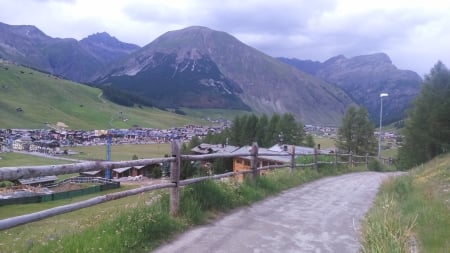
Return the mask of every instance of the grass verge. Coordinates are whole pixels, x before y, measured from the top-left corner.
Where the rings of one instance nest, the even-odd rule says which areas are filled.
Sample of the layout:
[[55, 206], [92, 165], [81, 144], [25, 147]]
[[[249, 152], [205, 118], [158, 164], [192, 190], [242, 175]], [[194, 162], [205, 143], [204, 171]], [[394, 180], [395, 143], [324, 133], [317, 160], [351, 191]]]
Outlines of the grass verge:
[[420, 168], [414, 169], [407, 175], [385, 182], [382, 186], [373, 206], [368, 213], [362, 227], [362, 237], [363, 251], [368, 253], [375, 252], [448, 252], [450, 245], [450, 155], [446, 155], [437, 158]]

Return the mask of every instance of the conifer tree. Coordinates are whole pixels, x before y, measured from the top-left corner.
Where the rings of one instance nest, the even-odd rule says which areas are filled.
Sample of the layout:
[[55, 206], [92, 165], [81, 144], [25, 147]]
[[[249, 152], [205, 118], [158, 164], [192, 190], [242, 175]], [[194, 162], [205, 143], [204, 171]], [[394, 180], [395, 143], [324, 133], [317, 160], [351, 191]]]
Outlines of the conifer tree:
[[400, 169], [408, 169], [414, 166], [427, 161], [438, 155], [449, 151], [450, 145], [450, 71], [442, 62], [438, 62], [431, 70], [429, 75], [426, 75], [419, 94], [416, 98], [405, 122], [403, 144], [399, 151], [398, 159]]
[[341, 126], [338, 130], [338, 136], [336, 141], [336, 145], [340, 152], [347, 153], [352, 152], [359, 155], [374, 154], [376, 153], [377, 142], [374, 133], [374, 124], [370, 121], [368, 113], [365, 108], [361, 107], [357, 108], [352, 106], [348, 108], [342, 120]]

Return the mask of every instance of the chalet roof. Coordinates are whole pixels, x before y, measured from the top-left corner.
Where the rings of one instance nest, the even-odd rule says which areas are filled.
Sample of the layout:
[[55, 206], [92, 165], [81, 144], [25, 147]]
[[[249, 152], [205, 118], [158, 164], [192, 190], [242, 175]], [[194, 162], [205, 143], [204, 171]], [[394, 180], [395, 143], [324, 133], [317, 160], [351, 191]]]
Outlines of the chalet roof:
[[[294, 146], [295, 150], [295, 154], [314, 154], [314, 148], [301, 146]], [[291, 145], [286, 145], [288, 144], [282, 145], [277, 144], [269, 148], [269, 150], [277, 152], [285, 152], [289, 151]]]
[[118, 173], [122, 173], [126, 171], [132, 169], [130, 168], [135, 168], [139, 170], [140, 169], [144, 167], [145, 166], [133, 166], [131, 167], [126, 167], [113, 169], [113, 171], [117, 172]]
[[42, 183], [46, 183], [53, 182], [57, 180], [57, 177], [55, 176], [44, 176], [42, 177], [31, 178], [23, 179], [18, 179], [19, 183], [23, 185], [38, 184]]
[[[271, 154], [269, 155], [258, 155], [258, 158], [261, 159], [265, 160], [278, 162], [283, 163], [289, 163], [291, 158], [288, 152], [282, 151], [275, 151], [265, 148], [260, 148], [262, 147], [258, 148], [258, 153]], [[249, 153], [250, 146], [244, 146], [234, 151], [233, 153]], [[246, 159], [250, 159], [250, 156], [243, 156], [240, 158]]]
[[126, 171], [131, 169], [131, 167], [127, 167], [123, 168], [117, 168], [112, 170], [118, 173], [122, 173]]
[[231, 153], [240, 148], [235, 146], [229, 145], [215, 144], [211, 144], [203, 143], [191, 149], [191, 151], [200, 154], [220, 153]]
[[[301, 146], [294, 146], [295, 148], [295, 153], [296, 155], [307, 154], [314, 154], [314, 148]], [[274, 151], [280, 152], [281, 151], [289, 151], [291, 145], [285, 144], [286, 145], [281, 145], [277, 144], [269, 148], [269, 150]], [[327, 154], [333, 151], [332, 149], [324, 149], [322, 150], [318, 150], [318, 153], [323, 154]]]
[[79, 173], [81, 174], [94, 176], [100, 173], [102, 171], [98, 170], [95, 170], [97, 171], [89, 171]]

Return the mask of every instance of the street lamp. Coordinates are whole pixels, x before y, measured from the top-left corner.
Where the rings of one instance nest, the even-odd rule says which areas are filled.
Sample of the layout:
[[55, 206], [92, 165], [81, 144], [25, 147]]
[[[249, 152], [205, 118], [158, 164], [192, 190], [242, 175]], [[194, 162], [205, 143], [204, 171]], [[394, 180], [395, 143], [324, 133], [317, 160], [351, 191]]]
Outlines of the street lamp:
[[380, 96], [380, 118], [379, 131], [379, 135], [378, 152], [378, 158], [381, 158], [381, 144], [382, 128], [382, 106], [383, 104], [382, 99], [383, 97], [387, 97], [389, 95], [386, 93], [381, 93]]

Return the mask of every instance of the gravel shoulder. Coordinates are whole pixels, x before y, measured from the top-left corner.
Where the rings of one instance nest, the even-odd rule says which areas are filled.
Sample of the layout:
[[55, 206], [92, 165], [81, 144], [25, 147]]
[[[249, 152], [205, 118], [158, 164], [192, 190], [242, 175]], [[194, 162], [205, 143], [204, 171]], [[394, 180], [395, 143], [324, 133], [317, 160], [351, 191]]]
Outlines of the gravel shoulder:
[[360, 221], [370, 207], [382, 181], [391, 176], [399, 175], [396, 173], [360, 172], [325, 178], [288, 190], [276, 196], [264, 200], [247, 207], [241, 208], [209, 224], [191, 229], [169, 243], [158, 248], [153, 252], [182, 252], [186, 253], [211, 252], [349, 252], [358, 252], [360, 248], [358, 233]]

